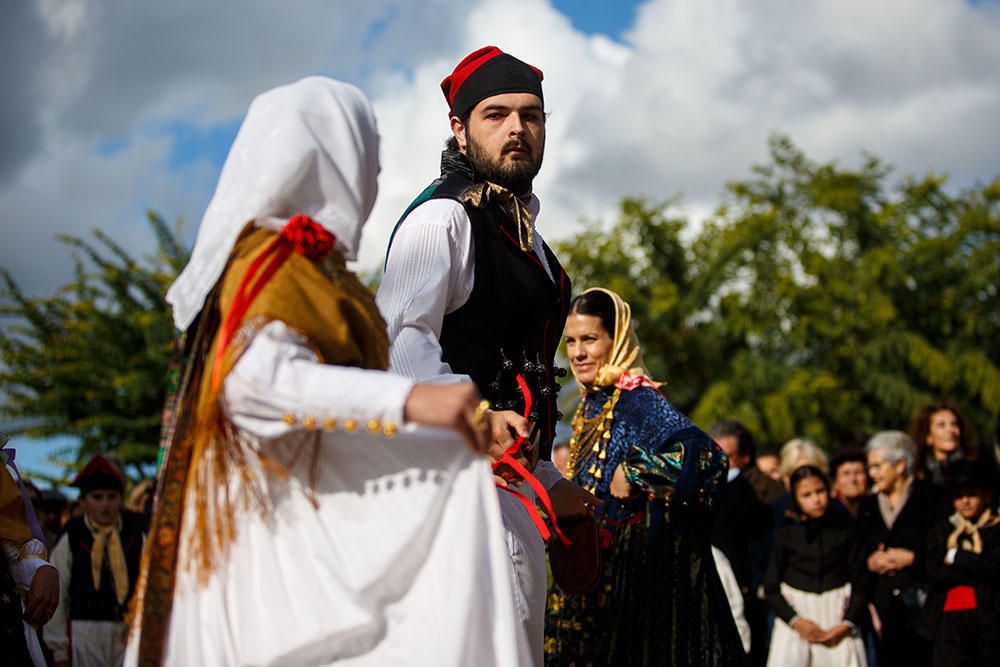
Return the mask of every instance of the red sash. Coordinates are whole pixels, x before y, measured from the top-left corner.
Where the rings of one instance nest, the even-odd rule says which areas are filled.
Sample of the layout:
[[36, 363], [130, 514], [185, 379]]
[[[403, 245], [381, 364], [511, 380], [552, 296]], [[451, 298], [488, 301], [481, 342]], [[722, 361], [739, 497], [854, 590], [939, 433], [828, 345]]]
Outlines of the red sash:
[[[524, 479], [533, 489], [546, 510], [551, 520], [553, 529], [559, 537], [562, 542], [568, 546], [572, 543], [560, 529], [547, 491], [536, 477], [514, 458], [519, 452], [526, 439], [524, 436], [518, 436], [514, 443], [506, 450], [501, 458], [492, 464], [494, 472], [502, 464], [506, 464]], [[525, 495], [510, 487], [497, 483], [498, 487], [515, 496], [524, 506], [542, 537], [543, 541], [548, 541], [551, 534], [535, 505]], [[524, 418], [528, 417], [533, 402], [529, 387], [522, 375], [518, 374], [516, 378], [520, 390], [525, 400]]]
[[975, 590], [972, 586], [964, 585], [951, 588], [947, 593], [943, 610], [945, 612], [975, 610], [977, 607]]

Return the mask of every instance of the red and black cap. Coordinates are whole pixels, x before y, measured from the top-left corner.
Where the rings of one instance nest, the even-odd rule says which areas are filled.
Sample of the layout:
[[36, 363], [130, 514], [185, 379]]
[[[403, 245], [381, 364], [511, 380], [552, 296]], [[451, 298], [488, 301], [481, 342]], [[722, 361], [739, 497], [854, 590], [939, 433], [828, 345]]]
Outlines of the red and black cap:
[[463, 118], [482, 100], [492, 96], [505, 93], [522, 92], [536, 94], [543, 101], [542, 86], [543, 74], [541, 70], [503, 52], [497, 46], [486, 46], [471, 53], [458, 64], [453, 72], [441, 82], [441, 88], [449, 105], [451, 116]]
[[124, 479], [121, 469], [104, 455], [98, 454], [89, 460], [87, 464], [81, 469], [69, 485], [79, 488], [81, 497], [94, 490], [115, 490], [124, 493]]

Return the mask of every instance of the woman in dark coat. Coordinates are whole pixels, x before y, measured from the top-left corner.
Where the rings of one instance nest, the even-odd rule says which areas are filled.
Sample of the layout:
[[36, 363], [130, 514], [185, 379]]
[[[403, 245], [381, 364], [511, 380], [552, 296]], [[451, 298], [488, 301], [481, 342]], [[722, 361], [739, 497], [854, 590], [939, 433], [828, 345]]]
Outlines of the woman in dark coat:
[[878, 639], [876, 644], [878, 665], [915, 667], [928, 664], [928, 643], [921, 633], [920, 618], [927, 591], [927, 583], [924, 560], [926, 552], [927, 531], [932, 513], [929, 493], [923, 482], [914, 478], [912, 472], [916, 447], [909, 435], [900, 431], [883, 431], [870, 439], [866, 448], [869, 472], [877, 490], [876, 494], [865, 499], [859, 511], [858, 530], [869, 573], [868, 594], [878, 616], [873, 621]]

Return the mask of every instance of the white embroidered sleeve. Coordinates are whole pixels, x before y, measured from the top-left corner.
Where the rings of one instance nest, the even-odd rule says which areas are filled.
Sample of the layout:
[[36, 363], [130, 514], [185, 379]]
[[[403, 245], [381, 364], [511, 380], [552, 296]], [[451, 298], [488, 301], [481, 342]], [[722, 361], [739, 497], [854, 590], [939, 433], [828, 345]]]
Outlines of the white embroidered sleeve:
[[223, 389], [224, 405], [235, 425], [261, 439], [277, 438], [297, 429], [353, 430], [357, 428], [377, 429], [389, 435], [402, 423], [405, 402], [414, 384], [413, 380], [387, 372], [321, 364], [304, 339], [281, 321], [273, 321], [259, 331], [226, 379]]
[[409, 214], [394, 236], [389, 252], [385, 272], [377, 294], [377, 303], [387, 322], [389, 338], [391, 342], [390, 366], [393, 371], [423, 382], [444, 382], [469, 381], [468, 376], [455, 374], [442, 359], [440, 336], [445, 315], [458, 309], [467, 301], [472, 290], [474, 253], [468, 216], [460, 203], [447, 199], [426, 201]]

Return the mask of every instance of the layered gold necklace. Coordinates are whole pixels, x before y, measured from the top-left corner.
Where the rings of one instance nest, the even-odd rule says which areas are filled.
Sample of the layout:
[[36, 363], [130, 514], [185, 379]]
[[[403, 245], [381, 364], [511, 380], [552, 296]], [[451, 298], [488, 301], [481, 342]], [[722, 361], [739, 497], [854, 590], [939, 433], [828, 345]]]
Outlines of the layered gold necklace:
[[607, 457], [607, 446], [611, 436], [610, 427], [613, 421], [615, 407], [622, 391], [616, 388], [610, 398], [599, 412], [592, 418], [584, 418], [585, 399], [581, 401], [572, 420], [574, 434], [570, 441], [566, 477], [570, 479], [574, 478], [579, 470], [589, 462], [590, 466], [587, 471], [591, 478], [596, 481], [585, 489], [593, 494], [596, 490], [596, 485], [603, 477], [602, 466]]

